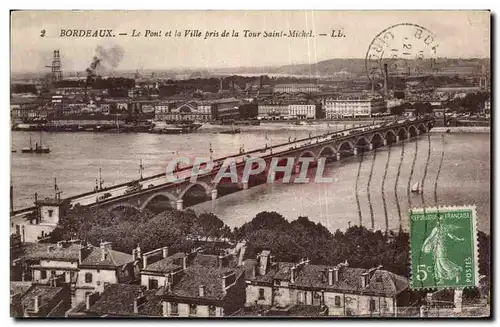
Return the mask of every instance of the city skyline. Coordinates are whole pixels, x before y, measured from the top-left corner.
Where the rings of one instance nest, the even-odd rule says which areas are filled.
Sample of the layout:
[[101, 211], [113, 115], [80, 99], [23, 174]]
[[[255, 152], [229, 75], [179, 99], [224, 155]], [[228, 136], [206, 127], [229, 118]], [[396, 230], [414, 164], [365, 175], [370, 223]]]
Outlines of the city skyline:
[[[69, 12], [39, 11], [21, 11], [12, 13], [11, 20], [12, 35], [11, 42], [11, 72], [46, 72], [45, 65], [50, 65], [53, 50], [60, 49], [64, 71], [83, 71], [89, 66], [97, 46], [109, 47], [116, 46], [123, 48], [123, 58], [114, 69], [118, 71], [136, 70], [207, 69], [250, 67], [263, 67], [304, 64], [311, 64], [332, 59], [364, 59], [372, 39], [385, 28], [398, 23], [407, 22], [423, 26], [436, 35], [439, 45], [437, 56], [449, 58], [490, 58], [490, 20], [488, 11], [448, 11], [434, 12], [420, 11], [398, 12], [322, 11], [253, 11], [248, 12], [188, 11], [138, 11], [133, 13], [133, 20], [130, 12], [82, 11]], [[245, 38], [241, 32], [247, 29], [255, 31], [312, 30], [314, 34], [328, 34], [335, 29], [342, 30], [347, 37], [335, 38], [328, 36], [286, 38]], [[59, 37], [61, 29], [113, 29], [114, 38], [75, 38]], [[143, 33], [147, 29], [154, 31], [161, 30], [163, 35], [170, 30], [174, 31], [199, 30], [204, 34], [201, 38], [169, 37], [131, 37], [134, 29]], [[203, 39], [206, 31], [224, 31], [239, 31], [241, 35], [237, 37]], [[356, 21], [363, 21], [362, 15], [371, 15], [367, 25], [357, 25]], [[40, 37], [41, 29], [45, 30], [44, 37]], [[373, 34], [367, 33], [366, 29], [373, 30]], [[456, 34], [462, 35], [457, 42]], [[120, 37], [118, 33], [128, 33]]]

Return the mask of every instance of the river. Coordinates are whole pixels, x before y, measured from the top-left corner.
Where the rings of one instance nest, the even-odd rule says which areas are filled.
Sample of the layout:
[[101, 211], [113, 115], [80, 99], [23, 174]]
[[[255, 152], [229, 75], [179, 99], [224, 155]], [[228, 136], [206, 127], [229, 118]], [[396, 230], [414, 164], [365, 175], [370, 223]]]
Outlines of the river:
[[[145, 176], [163, 173], [169, 160], [177, 156], [193, 157], [198, 156], [208, 157], [210, 145], [215, 158], [237, 153], [241, 147], [250, 150], [262, 147], [266, 144], [278, 144], [295, 137], [300, 138], [353, 126], [326, 124], [303, 126], [273, 123], [256, 126], [241, 126], [242, 133], [234, 135], [216, 133], [222, 128], [208, 125], [195, 133], [184, 135], [68, 133], [42, 133], [43, 143], [51, 148], [51, 154], [22, 154], [19, 149], [29, 146], [30, 133], [24, 132], [11, 132], [12, 149], [18, 151], [11, 154], [11, 177], [14, 193], [14, 209], [33, 205], [35, 191], [42, 197], [54, 196], [54, 177], [64, 197], [90, 191], [95, 187], [100, 166], [105, 187], [139, 178], [139, 163], [142, 158]], [[407, 190], [412, 164], [415, 160], [412, 184], [425, 176], [423, 198], [426, 206], [435, 206], [434, 188], [444, 143], [443, 162], [437, 185], [437, 204], [451, 206], [475, 204], [477, 208], [477, 229], [490, 233], [490, 133], [430, 133], [430, 141], [427, 135], [405, 144], [397, 191], [399, 199], [401, 216], [400, 221], [394, 188], [401, 157], [401, 144], [378, 149], [374, 158], [374, 152], [366, 153], [363, 157], [358, 182], [358, 192], [361, 211], [361, 222], [364, 226], [371, 227], [373, 218], [375, 229], [385, 229], [386, 221], [382, 195], [382, 185], [387, 159], [390, 154], [384, 189], [389, 229], [408, 228], [408, 208], [422, 206], [421, 195], [411, 194], [408, 199]], [[250, 220], [261, 210], [277, 211], [290, 220], [304, 215], [316, 222], [320, 222], [332, 231], [361, 223], [356, 201], [355, 185], [361, 158], [357, 156], [327, 165], [324, 175], [335, 179], [331, 184], [284, 184], [262, 185], [193, 206], [196, 212], [214, 212], [230, 227], [238, 226]], [[32, 133], [33, 143], [39, 139], [39, 133]], [[368, 185], [373, 164], [373, 170], [369, 190]], [[427, 162], [429, 144], [431, 152]]]

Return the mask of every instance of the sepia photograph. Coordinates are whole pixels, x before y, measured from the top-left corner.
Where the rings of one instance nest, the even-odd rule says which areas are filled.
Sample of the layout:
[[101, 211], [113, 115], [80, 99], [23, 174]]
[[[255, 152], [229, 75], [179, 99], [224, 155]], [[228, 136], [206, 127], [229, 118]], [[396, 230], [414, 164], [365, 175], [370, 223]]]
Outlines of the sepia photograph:
[[492, 13], [488, 10], [353, 11], [331, 10], [10, 10], [10, 140], [10, 271], [10, 316], [16, 320], [63, 318], [69, 321], [83, 318], [202, 319], [390, 319], [492, 318], [492, 232], [491, 35]]

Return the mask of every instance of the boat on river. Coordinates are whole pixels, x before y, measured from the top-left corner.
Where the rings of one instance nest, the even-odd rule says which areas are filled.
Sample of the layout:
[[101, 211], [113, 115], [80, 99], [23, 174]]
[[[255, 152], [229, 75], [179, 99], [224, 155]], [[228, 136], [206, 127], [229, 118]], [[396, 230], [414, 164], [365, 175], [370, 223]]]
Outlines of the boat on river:
[[28, 148], [22, 148], [21, 151], [23, 153], [50, 153], [50, 149], [49, 148], [45, 146], [46, 147], [43, 146], [42, 137], [42, 133], [40, 133], [40, 144], [36, 143], [35, 144], [35, 148], [32, 147], [32, 143], [31, 134], [30, 135], [30, 147]]

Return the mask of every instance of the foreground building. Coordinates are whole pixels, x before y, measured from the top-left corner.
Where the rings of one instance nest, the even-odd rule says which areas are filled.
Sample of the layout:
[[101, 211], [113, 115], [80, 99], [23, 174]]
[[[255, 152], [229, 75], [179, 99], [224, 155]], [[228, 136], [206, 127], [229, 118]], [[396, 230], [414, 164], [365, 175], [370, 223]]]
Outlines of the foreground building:
[[179, 252], [169, 255], [167, 246], [142, 254], [134, 250], [134, 254], [141, 256], [141, 284], [106, 284], [102, 291], [97, 291], [85, 294], [85, 301], [73, 309], [69, 315], [73, 317], [89, 316], [110, 317], [134, 316], [141, 317], [218, 317], [232, 315], [244, 306], [245, 298], [245, 270], [242, 260], [245, 248], [240, 245], [233, 249], [204, 253], [202, 249], [196, 249], [188, 253]]
[[68, 284], [57, 282], [53, 280], [52, 285], [32, 284], [29, 282], [10, 282], [10, 309], [12, 317], [64, 317], [66, 312], [71, 306], [71, 301], [70, 292]]
[[100, 246], [84, 245], [79, 241], [63, 241], [56, 244], [46, 244], [40, 243], [26, 244], [24, 248], [24, 254], [16, 261], [16, 265], [22, 267], [21, 279], [30, 280], [35, 283], [44, 284], [49, 284], [52, 279], [59, 278], [70, 286], [72, 305], [85, 301], [86, 295], [96, 292], [102, 292], [106, 285], [114, 283], [133, 283], [138, 276], [138, 269], [135, 264], [137, 258], [133, 255], [113, 250], [110, 242], [101, 242]]
[[309, 260], [303, 260], [298, 263], [273, 262], [270, 251], [262, 251], [254, 262], [251, 275], [246, 281], [246, 307], [260, 307], [269, 310], [285, 310], [295, 305], [319, 307], [327, 309], [328, 315], [347, 316], [367, 316], [371, 315], [382, 316], [397, 316], [398, 296], [409, 287], [408, 279], [377, 267], [372, 269], [350, 268], [347, 262], [333, 266], [317, 265], [309, 264]]

